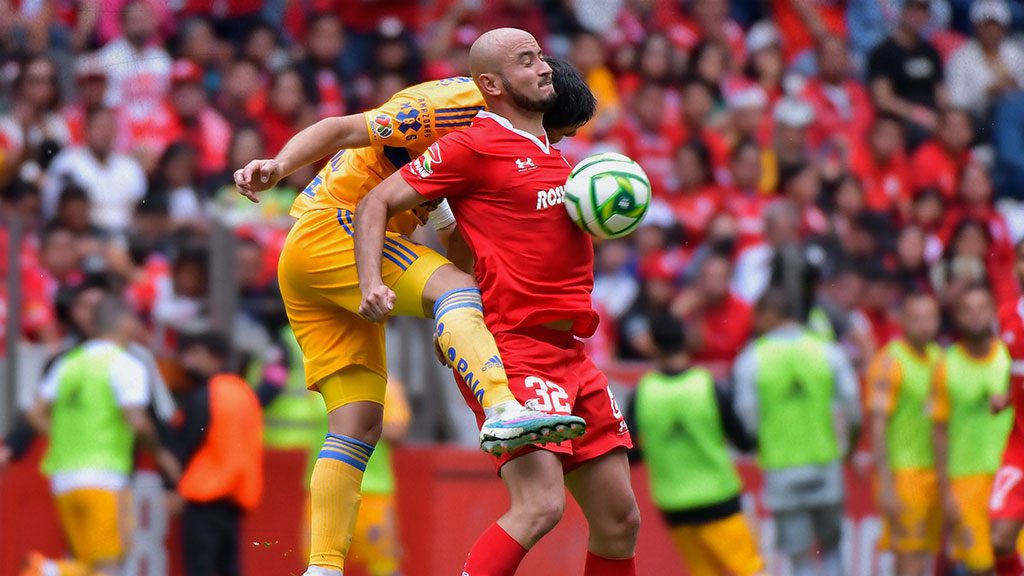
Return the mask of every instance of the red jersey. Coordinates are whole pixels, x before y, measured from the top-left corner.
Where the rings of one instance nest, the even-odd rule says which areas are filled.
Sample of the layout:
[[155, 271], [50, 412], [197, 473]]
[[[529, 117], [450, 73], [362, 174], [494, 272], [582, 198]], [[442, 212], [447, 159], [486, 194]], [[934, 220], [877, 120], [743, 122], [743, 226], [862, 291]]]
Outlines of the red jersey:
[[1010, 390], [1014, 411], [1014, 422], [1015, 434], [1024, 433], [1024, 297], [1015, 301], [1006, 303], [1000, 308], [998, 318], [1001, 338], [1006, 345], [1012, 359]]
[[931, 188], [938, 188], [947, 202], [956, 199], [960, 172], [970, 159], [970, 151], [955, 155], [948, 153], [937, 141], [930, 141], [922, 145], [915, 153], [911, 161], [911, 166], [914, 189]]
[[560, 153], [545, 140], [515, 128], [503, 117], [484, 111], [478, 114], [469, 128], [445, 136], [400, 172], [405, 181], [428, 200], [447, 198], [462, 233], [475, 258], [475, 275], [482, 292], [486, 324], [496, 334], [560, 320], [573, 320], [572, 333], [583, 338], [591, 336], [598, 326], [598, 316], [591, 303], [594, 252], [591, 237], [574, 225], [564, 209], [564, 184], [571, 169]]

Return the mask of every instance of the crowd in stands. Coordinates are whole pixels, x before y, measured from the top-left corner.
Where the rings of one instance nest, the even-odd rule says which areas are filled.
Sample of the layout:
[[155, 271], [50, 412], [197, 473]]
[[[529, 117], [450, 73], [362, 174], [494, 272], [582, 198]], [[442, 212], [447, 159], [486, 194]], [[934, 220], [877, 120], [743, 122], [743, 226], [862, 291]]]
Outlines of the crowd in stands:
[[[850, 0], [833, 2], [692, 0], [313, 0], [303, 1], [7, 0], [0, 2], [0, 219], [24, 223], [19, 262], [1, 262], [21, 268], [21, 335], [0, 334], [60, 347], [64, 291], [99, 274], [125, 294], [164, 346], [210, 322], [209, 238], [216, 222], [228, 224], [238, 237], [239, 292], [244, 320], [274, 340], [286, 323], [275, 284], [277, 252], [291, 221], [286, 214], [292, 198], [309, 183], [318, 165], [297, 171], [255, 206], [235, 193], [230, 173], [253, 158], [273, 156], [297, 131], [321, 118], [371, 109], [408, 84], [467, 73], [468, 47], [481, 31], [504, 25], [534, 32], [549, 53], [565, 57], [584, 73], [600, 103], [596, 119], [561, 147], [571, 163], [597, 151], [617, 150], [637, 160], [650, 176], [656, 198], [641, 229], [627, 238], [598, 245], [594, 300], [605, 321], [590, 346], [601, 361], [648, 359], [654, 354], [649, 321], [666, 313], [686, 321], [698, 361], [725, 369], [752, 336], [752, 305], [768, 286], [781, 285], [799, 295], [802, 318], [844, 344], [859, 367], [897, 331], [892, 309], [907, 291], [931, 291], [948, 305], [967, 284], [985, 281], [1001, 303], [1015, 299], [1019, 290], [1012, 275], [1013, 242], [1024, 234], [1024, 108], [1024, 48], [1015, 35], [1024, 28], [1024, 3], [1017, 0]], [[266, 341], [235, 344], [260, 349]]]

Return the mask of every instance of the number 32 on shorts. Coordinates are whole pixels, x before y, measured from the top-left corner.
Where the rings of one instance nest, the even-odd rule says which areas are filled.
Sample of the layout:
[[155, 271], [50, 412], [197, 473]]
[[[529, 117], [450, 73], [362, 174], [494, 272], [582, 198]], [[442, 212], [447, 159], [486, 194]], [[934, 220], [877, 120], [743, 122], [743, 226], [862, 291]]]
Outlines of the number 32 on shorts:
[[559, 385], [535, 376], [530, 376], [525, 379], [524, 383], [526, 387], [534, 390], [539, 399], [536, 409], [545, 412], [554, 412], [566, 414], [571, 414], [572, 408], [568, 402], [569, 397], [564, 388]]

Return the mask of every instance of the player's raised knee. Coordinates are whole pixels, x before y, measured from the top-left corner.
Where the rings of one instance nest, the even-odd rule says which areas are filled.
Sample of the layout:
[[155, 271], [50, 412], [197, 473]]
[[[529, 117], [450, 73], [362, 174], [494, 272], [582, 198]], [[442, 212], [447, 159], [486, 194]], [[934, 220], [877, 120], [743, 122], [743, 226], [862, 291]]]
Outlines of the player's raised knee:
[[423, 301], [432, 306], [440, 298], [451, 291], [469, 288], [478, 288], [473, 277], [457, 268], [453, 265], [446, 265], [437, 269], [431, 276], [424, 287], [423, 292]]
[[529, 531], [536, 539], [545, 534], [554, 528], [563, 517], [565, 504], [564, 495], [558, 494], [544, 494], [533, 498], [523, 506], [520, 512], [525, 516], [529, 527]]

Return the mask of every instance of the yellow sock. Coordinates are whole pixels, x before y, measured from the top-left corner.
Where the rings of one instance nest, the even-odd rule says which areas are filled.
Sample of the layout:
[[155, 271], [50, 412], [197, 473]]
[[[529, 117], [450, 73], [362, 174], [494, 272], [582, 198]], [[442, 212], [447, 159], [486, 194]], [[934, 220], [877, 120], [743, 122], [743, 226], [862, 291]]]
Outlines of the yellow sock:
[[329, 568], [333, 570], [343, 571], [344, 561], [351, 543], [361, 497], [361, 483], [366, 464], [373, 451], [373, 447], [355, 439], [335, 434], [327, 434], [324, 445], [314, 466], [310, 484], [311, 500], [311, 520], [309, 565]]
[[436, 335], [449, 364], [458, 371], [478, 401], [485, 409], [504, 402], [516, 400], [508, 386], [508, 380], [494, 339], [484, 321], [480, 291], [474, 287], [448, 291], [437, 300], [434, 307]]

